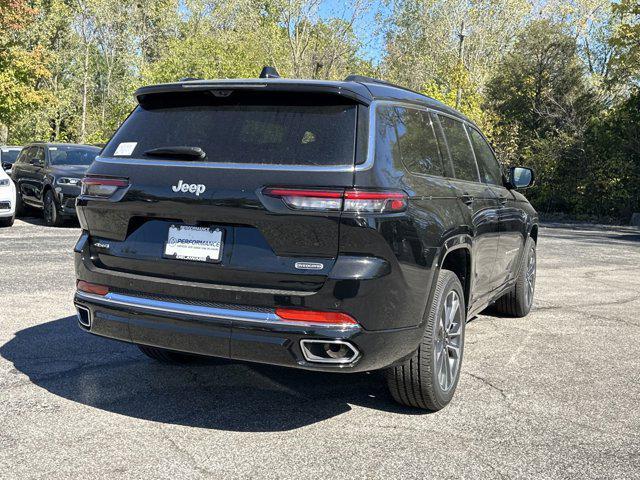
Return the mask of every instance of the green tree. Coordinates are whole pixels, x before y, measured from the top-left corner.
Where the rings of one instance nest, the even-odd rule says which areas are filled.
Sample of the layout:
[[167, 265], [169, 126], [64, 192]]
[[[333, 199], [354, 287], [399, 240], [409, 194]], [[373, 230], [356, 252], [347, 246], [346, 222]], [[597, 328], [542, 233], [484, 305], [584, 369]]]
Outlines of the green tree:
[[527, 30], [520, 35], [513, 50], [496, 69], [497, 74], [489, 83], [487, 89], [487, 106], [497, 117], [494, 138], [497, 147], [505, 161], [530, 164], [536, 171], [539, 185], [532, 193], [532, 198], [543, 211], [571, 211], [579, 200], [578, 184], [585, 170], [579, 167], [584, 163], [584, 133], [599, 107], [594, 95], [585, 80], [584, 67], [579, 58], [575, 37], [564, 32], [562, 26], [554, 24], [547, 20], [540, 20], [530, 24]]
[[611, 44], [618, 48], [618, 51], [614, 63], [618, 74], [624, 79], [633, 79], [637, 83], [640, 79], [640, 3], [636, 0], [621, 0], [612, 5], [613, 13], [619, 18], [620, 23], [611, 39]]
[[512, 45], [515, 37], [523, 28], [532, 6], [525, 0], [490, 0], [483, 2], [469, 2], [465, 0], [401, 0], [395, 2], [387, 27], [386, 50], [381, 69], [385, 77], [394, 82], [431, 95], [452, 106], [456, 106], [459, 89], [461, 94], [460, 109], [485, 127], [489, 127], [489, 120], [478, 108], [483, 98], [485, 86], [495, 67]]
[[33, 46], [24, 41], [26, 28], [38, 12], [27, 1], [19, 0], [0, 0], [0, 144], [8, 141], [8, 129], [17, 119], [25, 108], [29, 108], [42, 103], [46, 99], [38, 89], [38, 84], [50, 74], [43, 64], [47, 54], [46, 50], [38, 45]]

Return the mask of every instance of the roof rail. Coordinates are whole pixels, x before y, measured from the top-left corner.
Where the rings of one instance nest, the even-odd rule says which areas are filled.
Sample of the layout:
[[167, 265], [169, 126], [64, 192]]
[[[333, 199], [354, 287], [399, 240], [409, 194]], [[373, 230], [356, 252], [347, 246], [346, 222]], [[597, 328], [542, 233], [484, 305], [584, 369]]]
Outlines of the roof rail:
[[400, 89], [414, 93], [420, 94], [421, 93], [408, 88], [389, 82], [371, 77], [364, 76], [360, 75], [349, 75], [343, 80], [346, 82], [370, 83], [374, 83], [388, 86]]

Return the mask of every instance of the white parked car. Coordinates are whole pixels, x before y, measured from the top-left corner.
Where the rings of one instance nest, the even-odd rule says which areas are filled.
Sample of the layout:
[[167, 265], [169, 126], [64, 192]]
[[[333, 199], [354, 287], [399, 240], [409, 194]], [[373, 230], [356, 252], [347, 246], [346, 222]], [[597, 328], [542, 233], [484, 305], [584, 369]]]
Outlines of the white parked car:
[[14, 183], [4, 170], [0, 167], [0, 227], [8, 227], [13, 225], [15, 217], [16, 191]]

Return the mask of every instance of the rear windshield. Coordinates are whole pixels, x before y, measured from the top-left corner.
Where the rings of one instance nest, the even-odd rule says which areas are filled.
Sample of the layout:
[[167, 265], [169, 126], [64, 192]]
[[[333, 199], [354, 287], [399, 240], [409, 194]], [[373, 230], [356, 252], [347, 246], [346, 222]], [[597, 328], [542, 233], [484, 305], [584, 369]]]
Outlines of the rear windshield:
[[49, 152], [51, 165], [90, 165], [93, 161], [100, 151], [100, 148], [95, 147], [57, 146], [48, 148]]
[[14, 164], [20, 152], [20, 149], [0, 149], [0, 158], [3, 163], [9, 163]]
[[228, 91], [228, 96], [222, 97], [218, 90], [217, 95], [211, 92], [195, 92], [151, 95], [138, 106], [103, 150], [102, 156], [132, 157], [153, 160], [171, 159], [171, 154], [151, 156], [145, 153], [152, 149], [175, 147], [198, 147], [205, 152], [204, 162], [248, 164], [326, 166], [352, 165], [354, 161], [357, 106], [346, 103], [338, 96], [303, 94], [252, 94]]

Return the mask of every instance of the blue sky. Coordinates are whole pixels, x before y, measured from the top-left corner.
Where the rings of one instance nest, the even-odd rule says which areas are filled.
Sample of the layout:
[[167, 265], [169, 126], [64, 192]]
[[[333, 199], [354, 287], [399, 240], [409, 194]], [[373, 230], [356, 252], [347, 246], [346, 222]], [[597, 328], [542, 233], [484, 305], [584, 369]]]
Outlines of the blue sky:
[[[362, 20], [361, 25], [356, 25], [356, 30], [362, 39], [367, 37], [371, 40], [363, 48], [361, 53], [365, 58], [370, 59], [377, 63], [380, 61], [384, 47], [384, 39], [382, 35], [375, 35], [375, 32], [369, 30], [365, 31], [358, 28], [363, 25], [370, 25], [374, 24], [376, 14], [380, 13], [383, 17], [388, 15], [388, 7], [385, 7], [382, 0], [374, 0], [373, 4], [373, 8], [370, 9]], [[342, 13], [342, 16], [348, 16], [350, 12], [345, 12], [343, 6], [345, 2], [337, 0], [325, 0], [321, 5], [319, 13], [321, 17], [326, 18], [334, 15], [337, 13]]]

